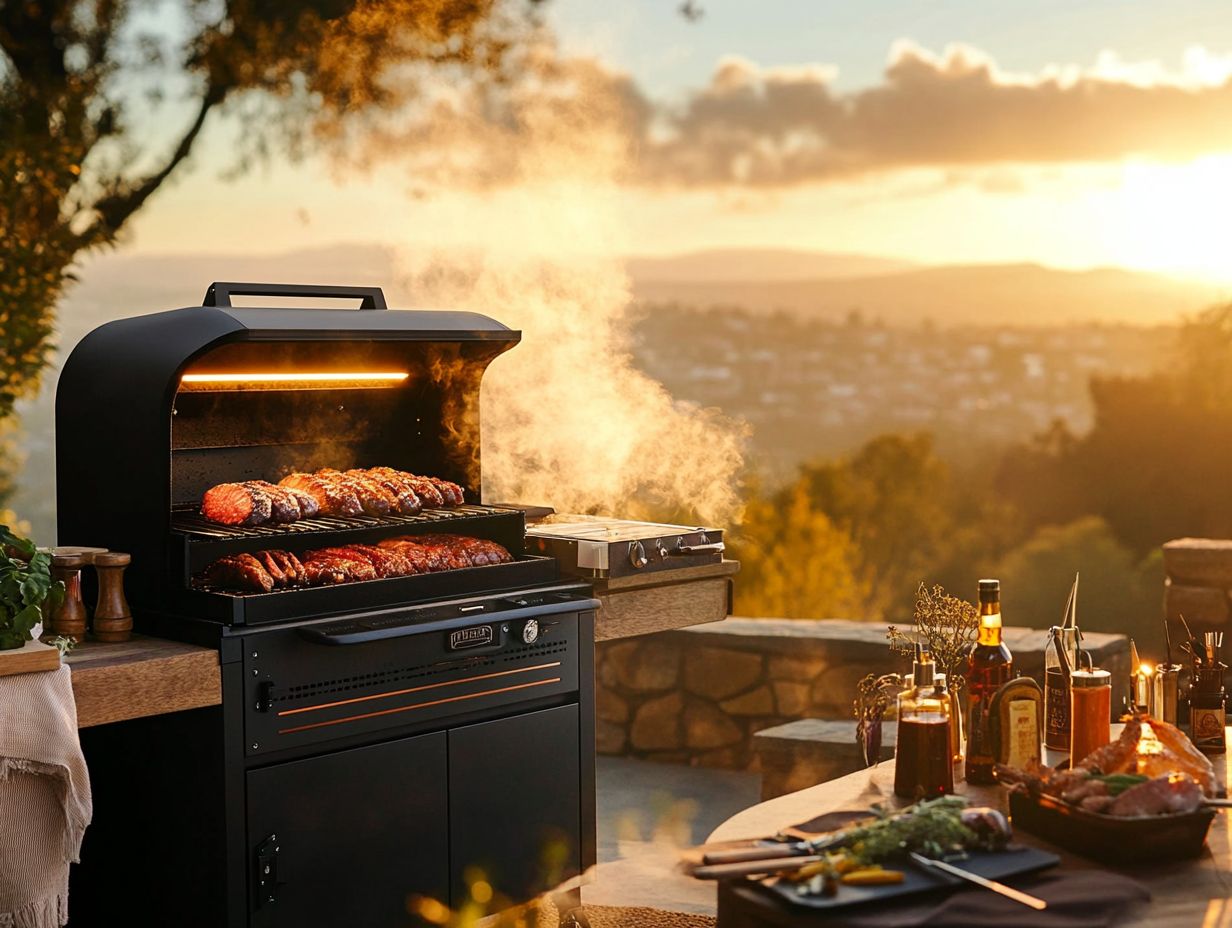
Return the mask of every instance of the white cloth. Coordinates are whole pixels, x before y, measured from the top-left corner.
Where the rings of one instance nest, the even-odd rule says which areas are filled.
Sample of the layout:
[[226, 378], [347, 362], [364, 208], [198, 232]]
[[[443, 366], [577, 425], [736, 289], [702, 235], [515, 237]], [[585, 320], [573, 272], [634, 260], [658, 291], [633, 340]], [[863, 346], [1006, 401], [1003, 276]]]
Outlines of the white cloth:
[[0, 928], [58, 928], [68, 922], [68, 878], [70, 862], [78, 862], [83, 836], [93, 811], [87, 768], [78, 737], [76, 709], [68, 664], [54, 671], [36, 672], [0, 677]]

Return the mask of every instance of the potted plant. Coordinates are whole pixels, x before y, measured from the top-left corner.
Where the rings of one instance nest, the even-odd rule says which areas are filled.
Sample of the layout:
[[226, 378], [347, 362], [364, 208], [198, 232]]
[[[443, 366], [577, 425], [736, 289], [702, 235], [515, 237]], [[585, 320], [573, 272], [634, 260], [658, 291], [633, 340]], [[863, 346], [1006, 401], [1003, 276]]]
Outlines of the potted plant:
[[45, 551], [38, 551], [30, 540], [15, 536], [7, 526], [0, 525], [0, 651], [20, 648], [33, 638], [32, 629], [42, 621], [45, 604], [48, 611], [55, 608], [62, 600], [64, 593], [64, 583], [51, 579], [51, 555]]

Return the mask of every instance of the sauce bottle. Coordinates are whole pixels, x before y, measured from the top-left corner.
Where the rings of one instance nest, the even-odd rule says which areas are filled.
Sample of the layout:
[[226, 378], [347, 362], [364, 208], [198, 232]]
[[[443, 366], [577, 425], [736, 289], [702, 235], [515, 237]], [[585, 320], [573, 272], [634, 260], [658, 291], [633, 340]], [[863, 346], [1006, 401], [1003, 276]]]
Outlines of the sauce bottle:
[[1070, 677], [1071, 707], [1071, 739], [1069, 748], [1071, 768], [1096, 749], [1109, 743], [1111, 719], [1111, 675], [1109, 671], [1091, 667], [1085, 670], [1075, 670]]
[[896, 795], [909, 799], [930, 798], [953, 792], [952, 741], [950, 723], [951, 700], [943, 681], [938, 679], [930, 653], [917, 644], [911, 679], [912, 685], [900, 693], [897, 699], [898, 719], [894, 789]]

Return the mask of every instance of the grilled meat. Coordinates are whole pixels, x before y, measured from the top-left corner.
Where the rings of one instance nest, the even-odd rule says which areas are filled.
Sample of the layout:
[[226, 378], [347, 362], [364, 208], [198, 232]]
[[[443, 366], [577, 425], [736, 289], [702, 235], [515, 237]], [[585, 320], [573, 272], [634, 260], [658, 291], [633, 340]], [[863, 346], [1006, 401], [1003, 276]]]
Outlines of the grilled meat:
[[273, 551], [261, 551], [255, 553], [254, 557], [258, 560], [272, 579], [275, 588], [286, 588], [291, 582], [292, 578], [288, 578], [282, 567], [280, 559], [276, 558]]
[[369, 470], [374, 476], [404, 481], [422, 501], [422, 505], [427, 508], [442, 508], [445, 504], [445, 500], [440, 491], [430, 478], [422, 477], [386, 467], [369, 468]]
[[263, 493], [268, 496], [271, 502], [271, 511], [269, 520], [274, 523], [284, 524], [298, 521], [302, 516], [301, 510], [297, 497], [285, 488], [263, 481], [246, 481], [244, 485], [255, 493]]
[[363, 508], [353, 489], [337, 482], [319, 475], [295, 472], [281, 479], [278, 485], [303, 492], [312, 497], [317, 504], [319, 514], [327, 516], [357, 516], [363, 513]]
[[255, 556], [246, 553], [220, 558], [208, 567], [204, 576], [207, 581], [222, 587], [248, 592], [257, 592], [268, 593], [274, 589], [275, 582], [263, 565]]
[[1127, 720], [1119, 739], [1100, 748], [1081, 760], [1079, 767], [1107, 774], [1118, 773], [1138, 773], [1152, 778], [1172, 773], [1185, 773], [1198, 782], [1207, 796], [1214, 796], [1218, 788], [1215, 772], [1210, 760], [1195, 748], [1183, 732], [1167, 722], [1144, 715], [1137, 715]]
[[1104, 811], [1109, 815], [1129, 817], [1191, 813], [1199, 807], [1203, 800], [1203, 788], [1194, 778], [1184, 773], [1175, 773], [1151, 779], [1125, 790]]
[[344, 486], [354, 493], [365, 514], [376, 516], [385, 516], [392, 510], [396, 511], [396, 497], [376, 481], [366, 476], [353, 475], [332, 469], [323, 469], [316, 472], [316, 476], [323, 478], [337, 485]]
[[295, 472], [283, 477], [278, 484], [258, 480], [221, 484], [210, 488], [204, 495], [201, 512], [205, 518], [220, 524], [254, 526], [268, 523], [285, 524], [320, 515], [350, 517], [364, 514], [381, 517], [391, 514], [416, 514], [426, 507], [437, 508], [464, 505], [465, 493], [459, 484], [439, 478], [416, 475], [386, 467], [340, 470], [326, 468], [313, 473]]
[[389, 474], [379, 474], [376, 468], [369, 470], [349, 470], [345, 473], [350, 476], [359, 476], [374, 482], [388, 491], [394, 496], [396, 503], [396, 511], [402, 514], [412, 515], [422, 511], [422, 503], [408, 480], [399, 472], [393, 471]]
[[268, 521], [272, 511], [272, 500], [268, 493], [244, 483], [224, 483], [210, 488], [204, 495], [201, 510], [203, 516], [211, 521], [227, 525], [259, 525]]
[[212, 585], [239, 592], [270, 592], [277, 589], [327, 585], [383, 578], [402, 577], [446, 570], [490, 565], [514, 560], [509, 551], [497, 543], [489, 540], [450, 534], [428, 534], [387, 539], [376, 545], [352, 544], [311, 550], [299, 557], [288, 551], [272, 549], [220, 558], [205, 571], [203, 579]]

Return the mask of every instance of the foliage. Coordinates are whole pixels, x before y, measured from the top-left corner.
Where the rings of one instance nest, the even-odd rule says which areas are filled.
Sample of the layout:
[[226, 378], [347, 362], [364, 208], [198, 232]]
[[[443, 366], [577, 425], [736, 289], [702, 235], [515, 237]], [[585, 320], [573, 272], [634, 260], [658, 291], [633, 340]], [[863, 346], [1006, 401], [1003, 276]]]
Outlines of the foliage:
[[1232, 495], [1220, 491], [1232, 469], [1232, 315], [1232, 303], [1211, 308], [1188, 319], [1178, 332], [1173, 362], [1166, 370], [1147, 377], [1096, 379], [1090, 384], [1096, 417], [1091, 432], [1079, 438], [1058, 425], [1047, 436], [1006, 454], [997, 483], [1005, 497], [1018, 507], [1032, 527], [1068, 522], [1085, 515], [1099, 516], [1134, 557], [1140, 558], [1169, 539], [1186, 536], [1232, 537]]
[[862, 607], [863, 594], [853, 569], [858, 553], [850, 537], [835, 525], [825, 513], [814, 507], [803, 482], [799, 481], [770, 499], [753, 484], [741, 529], [732, 540], [731, 556], [741, 560], [742, 576], [736, 587], [738, 611], [742, 614], [791, 618], [833, 617], [858, 615]]
[[925, 644], [940, 672], [946, 673], [950, 689], [958, 690], [966, 679], [962, 672], [969, 652], [977, 637], [979, 625], [978, 609], [972, 604], [947, 594], [941, 585], [934, 585], [931, 590], [921, 581], [917, 590], [913, 634], [907, 635], [891, 624], [887, 633], [892, 649], [901, 652], [911, 651], [917, 641]]
[[41, 621], [43, 604], [48, 601], [53, 609], [62, 599], [64, 588], [61, 582], [52, 580], [50, 568], [52, 555], [45, 551], [37, 551], [31, 541], [12, 534], [7, 526], [0, 525], [0, 650], [21, 647], [24, 642], [31, 640], [33, 627]]
[[870, 441], [849, 458], [802, 467], [801, 478], [814, 505], [851, 536], [856, 548], [855, 574], [864, 594], [864, 614], [870, 617], [887, 616], [918, 577], [941, 558], [952, 523], [948, 502], [948, 470], [934, 452], [930, 435], [884, 435]]
[[1158, 641], [1158, 651], [1162, 652], [1160, 600], [1163, 588], [1162, 572], [1157, 559], [1138, 564], [1130, 550], [1118, 541], [1108, 524], [1097, 516], [1087, 516], [1062, 526], [1046, 526], [1035, 533], [1029, 540], [1006, 557], [997, 570], [1013, 607], [1006, 619], [1013, 624], [1045, 629], [1061, 622], [1065, 600], [1076, 570], [1081, 576], [1077, 622], [1082, 631], [1128, 634], [1141, 643]]
[[[242, 127], [236, 141], [236, 169], [268, 154], [275, 144], [295, 156], [314, 143], [343, 147], [352, 140], [347, 128], [373, 113], [414, 105], [424, 68], [448, 68], [451, 83], [499, 78], [503, 58], [525, 33], [533, 0], [502, 6], [499, 0], [305, 0], [264, 4], [249, 0], [165, 0], [158, 19], [179, 21], [185, 28], [181, 41], [151, 30], [148, 4], [81, 0], [0, 3], [0, 316], [0, 422], [10, 416], [16, 399], [33, 391], [53, 345], [53, 307], [72, 276], [73, 261], [83, 252], [113, 244], [126, 223], [185, 162], [212, 114], [226, 108]], [[161, 153], [147, 143], [161, 138]]]

